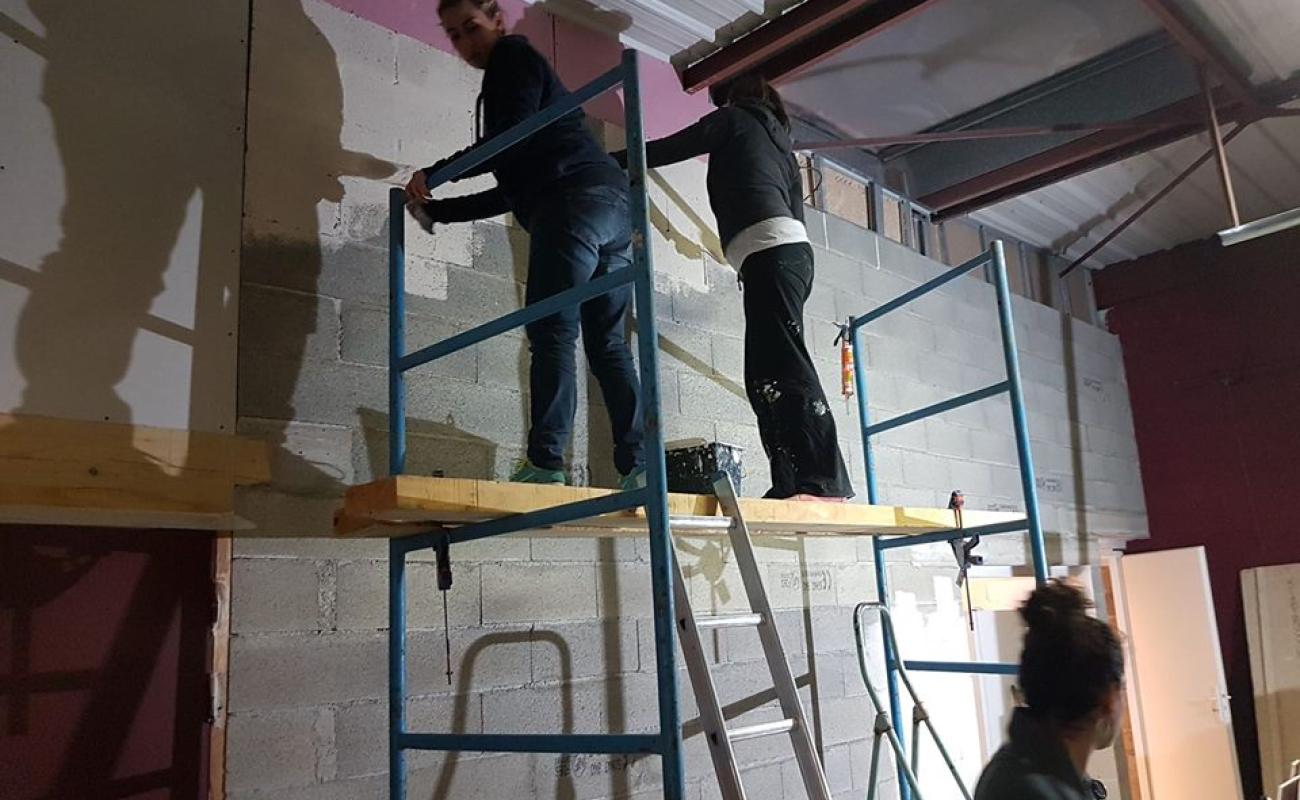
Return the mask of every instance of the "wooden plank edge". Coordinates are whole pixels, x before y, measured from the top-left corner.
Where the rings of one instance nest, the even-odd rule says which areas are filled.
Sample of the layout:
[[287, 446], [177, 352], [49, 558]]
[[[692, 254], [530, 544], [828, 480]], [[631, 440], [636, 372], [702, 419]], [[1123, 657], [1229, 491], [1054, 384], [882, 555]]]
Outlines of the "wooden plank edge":
[[232, 512], [198, 512], [106, 509], [48, 506], [0, 505], [0, 524], [49, 525], [65, 526], [152, 529], [168, 529], [200, 531], [242, 531], [254, 529], [254, 524]]

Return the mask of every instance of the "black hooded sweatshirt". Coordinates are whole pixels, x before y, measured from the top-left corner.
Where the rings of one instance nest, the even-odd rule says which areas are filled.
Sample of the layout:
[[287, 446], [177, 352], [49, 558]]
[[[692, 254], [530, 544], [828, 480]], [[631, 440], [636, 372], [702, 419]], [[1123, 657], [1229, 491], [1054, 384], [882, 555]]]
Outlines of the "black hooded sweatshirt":
[[[720, 239], [724, 249], [739, 232], [758, 222], [775, 217], [789, 217], [804, 222], [802, 184], [789, 133], [765, 102], [742, 101], [716, 110], [678, 133], [646, 144], [647, 166], [653, 168], [708, 154], [707, 184], [710, 206], [718, 223]], [[626, 166], [626, 150], [614, 154], [615, 159]]]
[[[533, 209], [554, 193], [569, 188], [608, 185], [626, 187], [626, 177], [598, 143], [585, 124], [585, 114], [579, 108], [510, 149], [455, 179], [460, 180], [492, 172], [499, 186], [484, 193], [436, 201], [431, 209], [440, 223], [481, 219], [512, 211], [526, 228]], [[565, 100], [571, 95], [547, 62], [521, 35], [502, 36], [492, 51], [484, 75], [475, 116], [479, 143], [494, 137], [545, 108]], [[468, 151], [470, 147], [423, 169], [427, 175]]]

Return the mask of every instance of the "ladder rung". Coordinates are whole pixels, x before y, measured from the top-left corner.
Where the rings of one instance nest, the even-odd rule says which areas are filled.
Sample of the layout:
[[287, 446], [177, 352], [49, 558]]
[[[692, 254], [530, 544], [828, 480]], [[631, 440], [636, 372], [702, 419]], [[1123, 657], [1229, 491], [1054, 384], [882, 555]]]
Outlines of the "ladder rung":
[[732, 742], [761, 737], [781, 733], [791, 732], [795, 727], [795, 722], [792, 718], [759, 724], [727, 731], [727, 736]]
[[670, 528], [682, 530], [729, 530], [733, 524], [730, 517], [705, 516], [694, 516], [678, 515], [670, 517]]
[[733, 614], [731, 615], [719, 615], [696, 617], [696, 627], [702, 629], [737, 627], [756, 626], [762, 624], [764, 617], [760, 614]]

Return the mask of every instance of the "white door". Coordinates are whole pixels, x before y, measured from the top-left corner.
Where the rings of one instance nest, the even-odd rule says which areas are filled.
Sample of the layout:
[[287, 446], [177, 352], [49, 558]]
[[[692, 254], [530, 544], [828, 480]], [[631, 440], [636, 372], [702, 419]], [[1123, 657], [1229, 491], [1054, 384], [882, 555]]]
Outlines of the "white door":
[[1191, 798], [1229, 800], [1242, 798], [1227, 693], [1204, 548], [1197, 547], [1121, 557], [1118, 562], [1116, 596], [1119, 626], [1127, 637], [1128, 693], [1144, 796], [1157, 800]]

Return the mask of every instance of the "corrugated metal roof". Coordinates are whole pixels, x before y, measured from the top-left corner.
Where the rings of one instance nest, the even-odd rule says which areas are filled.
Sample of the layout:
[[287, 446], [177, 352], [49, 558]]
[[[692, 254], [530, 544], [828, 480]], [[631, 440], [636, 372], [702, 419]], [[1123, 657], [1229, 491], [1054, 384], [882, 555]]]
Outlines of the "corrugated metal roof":
[[869, 37], [781, 84], [782, 97], [798, 110], [851, 138], [914, 133], [962, 114], [1157, 30], [1158, 22], [1134, 0], [981, 0], [974, 2], [944, 2]]
[[544, 6], [547, 10], [586, 25], [617, 35], [622, 43], [666, 61], [693, 61], [799, 4], [803, 0], [524, 0], [529, 3]]
[[[971, 215], [976, 221], [1072, 259], [1081, 255], [1209, 148], [1208, 135], [1200, 135], [1145, 153], [989, 207]], [[1226, 147], [1229, 163], [1243, 223], [1300, 206], [1300, 117], [1268, 119], [1248, 127]], [[1210, 236], [1230, 226], [1217, 171], [1212, 159], [1091, 258], [1086, 266], [1100, 267]]]
[[1242, 58], [1250, 68], [1249, 76], [1252, 83], [1260, 84], [1288, 78], [1300, 69], [1300, 3], [1295, 0], [1180, 0], [1179, 5], [1187, 9], [1192, 17], [1203, 21], [1202, 27], [1216, 40], [1221, 48]]

